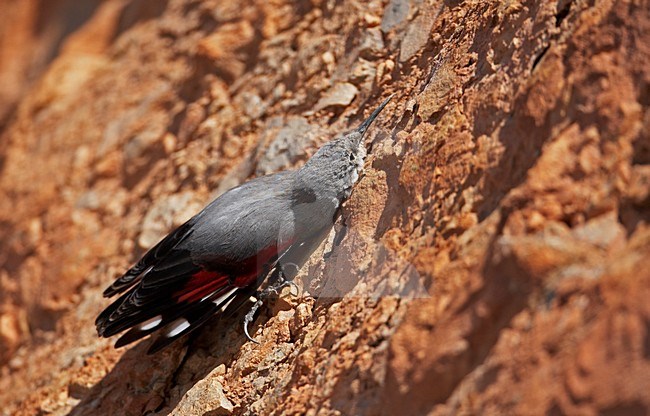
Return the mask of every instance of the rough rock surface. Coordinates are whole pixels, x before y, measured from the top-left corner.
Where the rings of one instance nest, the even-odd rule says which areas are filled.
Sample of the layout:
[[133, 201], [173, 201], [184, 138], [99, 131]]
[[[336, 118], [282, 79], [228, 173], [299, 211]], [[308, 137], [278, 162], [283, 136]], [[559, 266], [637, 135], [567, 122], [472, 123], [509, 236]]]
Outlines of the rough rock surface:
[[[350, 415], [409, 414], [647, 414], [650, 410], [650, 4], [649, 0], [487, 0], [293, 1], [285, 0], [110, 0], [80, 3], [75, 1], [0, 0], [0, 108], [0, 408], [3, 414], [105, 415], [266, 414]], [[349, 232], [337, 248], [329, 237], [298, 275], [308, 289], [333, 291], [322, 300], [285, 294], [259, 318], [253, 330], [261, 346], [243, 340], [239, 317], [210, 323], [204, 331], [154, 356], [145, 356], [148, 341], [120, 351], [94, 333], [93, 317], [107, 304], [100, 292], [153, 241], [219, 193], [256, 174], [299, 165], [328, 138], [355, 125], [389, 93], [397, 93], [370, 133], [368, 168], [344, 210]]]

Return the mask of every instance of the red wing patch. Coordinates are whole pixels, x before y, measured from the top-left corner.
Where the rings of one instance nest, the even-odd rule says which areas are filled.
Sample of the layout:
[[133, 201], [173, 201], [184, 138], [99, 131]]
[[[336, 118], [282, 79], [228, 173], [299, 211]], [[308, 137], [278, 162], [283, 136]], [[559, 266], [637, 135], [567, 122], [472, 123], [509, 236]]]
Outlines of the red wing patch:
[[183, 288], [174, 294], [178, 303], [183, 301], [192, 302], [198, 301], [214, 292], [220, 288], [228, 285], [229, 281], [227, 276], [216, 272], [201, 270], [191, 276], [190, 280], [185, 284]]
[[241, 262], [239, 266], [241, 272], [237, 275], [232, 277], [218, 272], [203, 270], [193, 274], [182, 289], [174, 293], [177, 302], [193, 302], [198, 301], [223, 287], [230, 285], [241, 288], [246, 287], [254, 283], [264, 268], [276, 259], [278, 254], [286, 250], [294, 241], [291, 241], [284, 244], [280, 247], [273, 245], [262, 250], [256, 255]]
[[242, 262], [242, 269], [247, 271], [235, 276], [231, 281], [234, 286], [241, 288], [246, 287], [254, 283], [263, 271], [268, 266], [275, 261], [280, 253], [282, 253], [292, 245], [294, 240], [291, 240], [280, 246], [272, 245], [263, 249], [256, 255]]

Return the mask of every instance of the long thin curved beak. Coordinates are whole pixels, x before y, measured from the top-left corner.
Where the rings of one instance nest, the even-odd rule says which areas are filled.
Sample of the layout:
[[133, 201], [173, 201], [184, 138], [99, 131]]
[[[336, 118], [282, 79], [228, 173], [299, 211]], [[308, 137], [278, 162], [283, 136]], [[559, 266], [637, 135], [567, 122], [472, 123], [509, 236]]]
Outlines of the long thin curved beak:
[[356, 131], [357, 131], [362, 137], [372, 123], [392, 98], [396, 94], [392, 94], [382, 102], [379, 107], [375, 109], [371, 115], [358, 127]]

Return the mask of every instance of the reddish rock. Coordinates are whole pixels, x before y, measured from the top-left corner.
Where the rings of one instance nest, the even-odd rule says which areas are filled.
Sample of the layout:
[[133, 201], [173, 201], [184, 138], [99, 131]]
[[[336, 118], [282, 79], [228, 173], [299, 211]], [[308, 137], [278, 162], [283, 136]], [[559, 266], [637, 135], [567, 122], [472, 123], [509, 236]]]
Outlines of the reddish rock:
[[[650, 5], [648, 1], [554, 2], [371, 1], [366, 3], [265, 1], [109, 0], [82, 8], [74, 1], [41, 2], [0, 2], [0, 156], [0, 403], [3, 414], [365, 414], [642, 414], [650, 412], [649, 304], [650, 196]], [[155, 356], [145, 356], [148, 340], [122, 351], [96, 336], [93, 320], [107, 302], [101, 290], [161, 236], [216, 195], [258, 173], [298, 166], [327, 138], [353, 127], [390, 93], [396, 94], [367, 137], [370, 150], [366, 171], [343, 210], [348, 230], [339, 246], [329, 234], [296, 278], [306, 296], [288, 290], [263, 313], [252, 328], [261, 345], [245, 341], [240, 317], [211, 321], [205, 329]]]

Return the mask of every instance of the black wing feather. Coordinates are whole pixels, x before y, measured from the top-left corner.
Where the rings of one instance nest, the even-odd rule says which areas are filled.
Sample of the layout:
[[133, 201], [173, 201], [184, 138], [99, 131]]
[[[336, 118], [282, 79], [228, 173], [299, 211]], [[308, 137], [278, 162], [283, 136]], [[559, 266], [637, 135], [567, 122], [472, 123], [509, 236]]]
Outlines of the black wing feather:
[[144, 278], [143, 277], [151, 272], [151, 267], [157, 265], [161, 260], [166, 258], [178, 244], [185, 240], [192, 232], [192, 228], [198, 218], [198, 214], [180, 226], [170, 233], [151, 249], [132, 267], [103, 292], [103, 297], [110, 297], [123, 292], [129, 289]]
[[[210, 318], [219, 312], [232, 311], [239, 309], [240, 306], [249, 300], [250, 296], [255, 292], [255, 288], [238, 289], [226, 299], [218, 305], [210, 301], [200, 302], [181, 316], [190, 324], [186, 329], [174, 335], [170, 335], [169, 328], [163, 331], [163, 334], [155, 340], [148, 350], [147, 354], [152, 354], [164, 348], [172, 343], [179, 338], [199, 328]], [[227, 311], [222, 311], [223, 305], [227, 305]]]
[[[100, 336], [108, 337], [145, 321], [168, 310], [181, 306], [173, 301], [173, 294], [182, 287], [185, 282], [190, 279], [193, 274], [201, 270], [200, 266], [193, 263], [186, 253], [184, 263], [177, 262], [173, 267], [165, 268], [159, 271], [156, 265], [139, 284], [132, 288], [104, 310], [98, 317], [96, 321], [96, 326]], [[165, 264], [164, 260], [160, 263]]]

